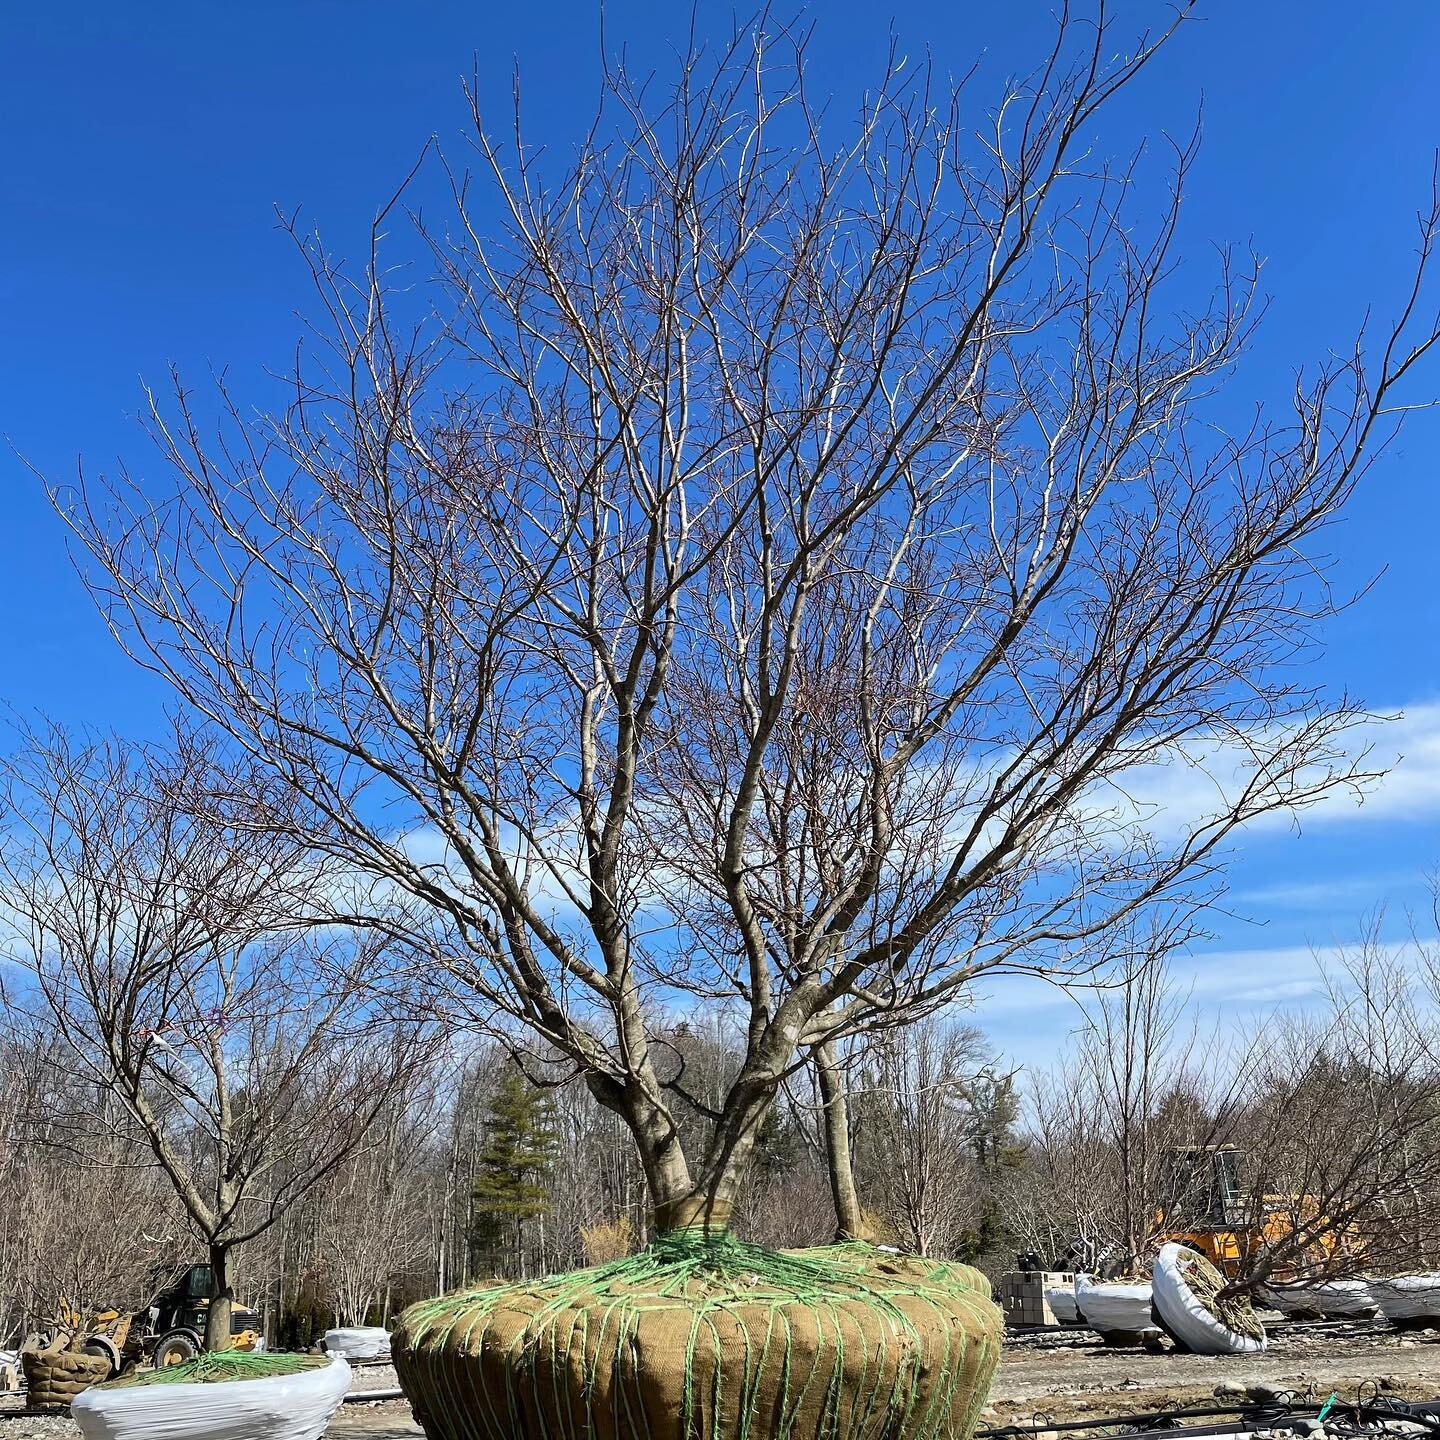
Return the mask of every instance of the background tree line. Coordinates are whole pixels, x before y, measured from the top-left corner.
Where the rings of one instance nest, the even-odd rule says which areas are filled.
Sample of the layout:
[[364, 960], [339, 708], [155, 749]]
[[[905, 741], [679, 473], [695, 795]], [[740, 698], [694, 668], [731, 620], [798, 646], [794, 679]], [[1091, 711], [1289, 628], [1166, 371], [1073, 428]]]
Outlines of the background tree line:
[[[1258, 1285], [1274, 1270], [1331, 1273], [1414, 1269], [1434, 1262], [1440, 1231], [1440, 1056], [1432, 1026], [1437, 989], [1433, 947], [1418, 937], [1401, 955], [1369, 933], [1326, 978], [1321, 1001], [1278, 1012], [1246, 1032], [1200, 1033], [1163, 956], [1149, 956], [1083, 1002], [1074, 1032], [1048, 1068], [1011, 1072], [976, 1027], [936, 1017], [840, 1054], [855, 1177], [870, 1234], [923, 1253], [970, 1260], [996, 1275], [1032, 1251], [1049, 1264], [1117, 1271], [1142, 1266], [1168, 1228], [1184, 1228], [1212, 1199], [1174, 1158], [1188, 1147], [1238, 1146], [1242, 1155], [1228, 1209], [1235, 1228], [1270, 1226], [1277, 1237], [1251, 1257], [1246, 1279]], [[643, 1244], [652, 1218], [639, 1159], [624, 1124], [552, 1058], [480, 1041], [449, 1044], [387, 1099], [354, 1152], [237, 1253], [237, 1294], [263, 1307], [273, 1342], [305, 1346], [332, 1323], [383, 1323], [409, 1300], [487, 1277], [525, 1277], [604, 1260]], [[0, 1102], [0, 1321], [9, 1335], [43, 1326], [63, 1297], [87, 1305], [140, 1305], [155, 1266], [195, 1258], [204, 1242], [138, 1133], [98, 1123], [104, 1096], [63, 1076], [43, 1037], [11, 1032]], [[824, 1100], [813, 1071], [796, 1076], [769, 1117], [734, 1217], [739, 1233], [773, 1247], [826, 1243], [837, 1229], [827, 1166]], [[688, 1097], [678, 1112], [703, 1144], [711, 1096], [722, 1093], [744, 1052], [717, 1017], [675, 1021], [663, 1034], [670, 1077]], [[299, 1172], [315, 1166], [330, 1126], [284, 1157]]]

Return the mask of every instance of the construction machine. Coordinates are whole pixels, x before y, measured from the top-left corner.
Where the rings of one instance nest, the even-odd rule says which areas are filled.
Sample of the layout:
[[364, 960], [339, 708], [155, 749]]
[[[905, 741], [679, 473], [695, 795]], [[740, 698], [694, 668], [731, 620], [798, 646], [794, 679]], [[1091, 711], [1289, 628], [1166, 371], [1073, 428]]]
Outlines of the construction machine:
[[[158, 1369], [182, 1363], [202, 1353], [210, 1298], [211, 1266], [201, 1263], [180, 1269], [164, 1268], [151, 1273], [152, 1301], [146, 1309], [133, 1315], [114, 1309], [83, 1311], [64, 1299], [47, 1332], [30, 1337], [25, 1348], [33, 1350], [76, 1350], [108, 1359], [112, 1376], [126, 1367], [149, 1362]], [[230, 1349], [257, 1350], [264, 1348], [262, 1317], [255, 1309], [235, 1303], [232, 1307]]]
[[[1231, 1279], [1247, 1269], [1249, 1258], [1263, 1251], [1281, 1249], [1295, 1233], [1297, 1219], [1309, 1225], [1319, 1218], [1319, 1203], [1307, 1196], [1263, 1195], [1258, 1208], [1244, 1182], [1245, 1152], [1233, 1144], [1179, 1146], [1170, 1152], [1164, 1193], [1166, 1198], [1157, 1211], [1158, 1245], [1175, 1240], [1201, 1253]], [[1355, 1242], [1351, 1236], [1317, 1224], [1315, 1236], [1305, 1242], [1304, 1253], [1318, 1264], [1325, 1264], [1344, 1247], [1353, 1249]], [[1274, 1279], [1285, 1279], [1284, 1271], [1276, 1270]]]
[[[204, 1336], [209, 1305], [212, 1274], [209, 1264], [200, 1263], [178, 1270], [157, 1271], [152, 1277], [154, 1296], [149, 1307], [135, 1316], [125, 1354], [125, 1360], [148, 1358], [159, 1369], [195, 1358], [204, 1348]], [[256, 1309], [236, 1303], [232, 1306], [230, 1349], [257, 1350], [264, 1348], [262, 1318]]]

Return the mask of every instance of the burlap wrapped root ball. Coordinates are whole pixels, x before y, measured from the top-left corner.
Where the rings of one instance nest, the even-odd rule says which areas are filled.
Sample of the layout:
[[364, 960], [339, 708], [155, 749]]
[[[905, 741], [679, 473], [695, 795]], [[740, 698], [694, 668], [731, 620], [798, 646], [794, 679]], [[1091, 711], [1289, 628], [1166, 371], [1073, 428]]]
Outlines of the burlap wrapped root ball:
[[86, 1389], [109, 1378], [111, 1366], [108, 1357], [69, 1349], [21, 1352], [21, 1364], [27, 1386], [27, 1402], [33, 1409], [64, 1408]]
[[413, 1306], [402, 1315], [392, 1348], [401, 1383], [429, 1440], [825, 1440], [968, 1440], [986, 1399], [999, 1352], [1003, 1321], [984, 1276], [968, 1266], [902, 1257], [859, 1244], [778, 1253], [723, 1237], [678, 1232], [634, 1256], [535, 1282], [469, 1290]]

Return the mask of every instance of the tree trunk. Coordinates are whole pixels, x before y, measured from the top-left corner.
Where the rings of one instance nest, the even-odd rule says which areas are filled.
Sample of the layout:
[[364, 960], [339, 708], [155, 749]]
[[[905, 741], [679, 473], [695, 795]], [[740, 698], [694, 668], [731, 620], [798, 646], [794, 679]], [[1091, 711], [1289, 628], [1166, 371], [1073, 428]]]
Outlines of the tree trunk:
[[863, 1237], [864, 1225], [853, 1170], [849, 1129], [848, 1094], [833, 1040], [827, 1040], [812, 1051], [823, 1108], [823, 1127], [827, 1167], [836, 1221], [836, 1238], [841, 1241]]
[[229, 1243], [212, 1241], [209, 1246], [211, 1273], [210, 1303], [207, 1314], [204, 1341], [206, 1351], [220, 1351], [230, 1348], [232, 1313], [235, 1299], [233, 1251]]

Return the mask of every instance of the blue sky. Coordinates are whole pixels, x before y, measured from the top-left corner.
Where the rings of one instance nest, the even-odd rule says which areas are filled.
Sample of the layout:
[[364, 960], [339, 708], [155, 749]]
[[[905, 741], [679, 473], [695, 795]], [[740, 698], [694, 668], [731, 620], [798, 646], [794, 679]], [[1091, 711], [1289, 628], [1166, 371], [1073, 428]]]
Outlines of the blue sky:
[[[359, 254], [370, 216], [433, 132], [451, 142], [464, 126], [460, 81], [476, 65], [482, 97], [502, 109], [518, 62], [526, 110], [537, 133], [561, 144], [587, 120], [595, 91], [600, 7], [591, 0], [505, 7], [441, 0], [254, 0], [230, 6], [159, 0], [137, 7], [78, 0], [65, 6], [8, 6], [0, 28], [0, 133], [6, 135], [0, 257], [0, 431], [43, 472], [62, 479], [80, 456], [102, 469], [117, 455], [148, 462], [134, 423], [142, 376], [159, 381], [171, 361], [198, 380], [222, 365], [242, 392], [263, 396], [265, 366], [283, 363], [297, 336], [306, 283], [273, 215], [300, 206], [339, 253]], [[1264, 256], [1271, 314], [1241, 380], [1259, 395], [1282, 390], [1295, 363], [1347, 342], [1369, 298], [1384, 307], [1406, 277], [1414, 218], [1440, 137], [1440, 89], [1433, 80], [1440, 10], [1432, 1], [1213, 0], [1113, 116], [1105, 140], [1126, 150], [1140, 130], [1186, 132], [1203, 106], [1204, 144], [1189, 190], [1184, 246], [1199, 255], [1212, 240], [1251, 243]], [[1308, 948], [1343, 941], [1366, 911], [1425, 903], [1424, 873], [1440, 859], [1440, 684], [1437, 674], [1436, 536], [1440, 534], [1440, 415], [1420, 415], [1370, 478], [1333, 542], [1343, 580], [1376, 586], [1328, 629], [1316, 676], [1404, 719], [1372, 737], [1394, 773], [1365, 807], [1337, 803], [1303, 822], [1246, 835], [1235, 849], [1232, 906], [1193, 960], [1198, 1005], [1234, 1014], [1304, 995], [1313, 978]], [[0, 452], [0, 699], [19, 712], [143, 733], [158, 717], [166, 696], [116, 652], [65, 560], [63, 537], [34, 480], [11, 451]], [[812, 4], [814, 84], [847, 98], [877, 70], [893, 26], [903, 48], [959, 72], [983, 56], [980, 84], [1032, 62], [1049, 28], [1049, 4], [834, 0]], [[1022, 1059], [1040, 1055], [1071, 1022], [1065, 999], [1032, 985], [1003, 988], [975, 1017]], [[659, 61], [688, 25], [689, 6], [606, 0], [609, 39]], [[707, 33], [728, 28], [734, 7], [700, 0], [696, 23]], [[1122, 20], [1159, 22], [1165, 6], [1124, 0]]]

